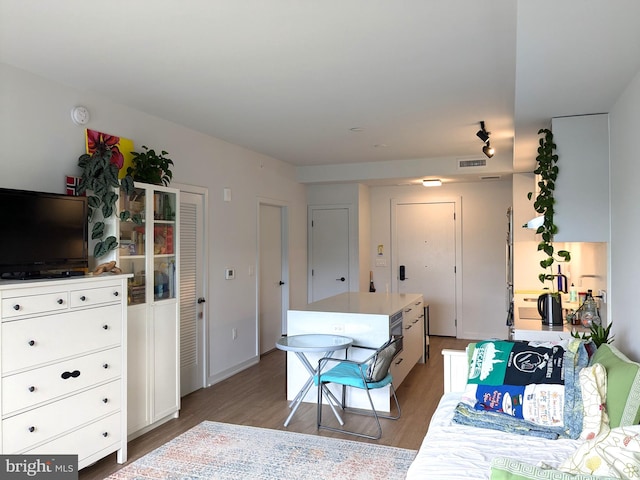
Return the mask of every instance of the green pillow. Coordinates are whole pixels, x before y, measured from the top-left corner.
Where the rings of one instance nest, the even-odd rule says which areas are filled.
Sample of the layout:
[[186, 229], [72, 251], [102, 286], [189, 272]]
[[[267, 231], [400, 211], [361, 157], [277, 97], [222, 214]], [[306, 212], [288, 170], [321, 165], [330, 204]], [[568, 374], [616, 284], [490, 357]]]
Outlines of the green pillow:
[[577, 474], [575, 475], [561, 472], [557, 470], [549, 468], [542, 468], [513, 459], [504, 457], [497, 457], [492, 460], [490, 480], [603, 480], [612, 479], [613, 477], [594, 476], [585, 474]]
[[591, 366], [597, 362], [605, 367], [607, 374], [607, 392], [606, 396], [607, 408], [611, 428], [634, 425], [640, 423], [640, 364], [631, 361], [614, 346], [607, 344], [602, 344], [597, 350], [590, 362]]

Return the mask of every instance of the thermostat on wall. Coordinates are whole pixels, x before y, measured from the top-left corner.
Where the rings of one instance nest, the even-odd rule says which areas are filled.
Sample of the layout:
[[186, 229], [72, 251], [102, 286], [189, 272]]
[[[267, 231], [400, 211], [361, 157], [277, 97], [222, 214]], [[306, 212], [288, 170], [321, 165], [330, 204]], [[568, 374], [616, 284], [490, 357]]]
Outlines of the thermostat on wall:
[[225, 279], [229, 280], [235, 278], [235, 270], [232, 268], [228, 268], [226, 269], [225, 270]]
[[75, 106], [71, 111], [71, 117], [74, 124], [79, 126], [87, 124], [89, 120], [90, 116], [89, 112], [87, 108], [83, 106]]

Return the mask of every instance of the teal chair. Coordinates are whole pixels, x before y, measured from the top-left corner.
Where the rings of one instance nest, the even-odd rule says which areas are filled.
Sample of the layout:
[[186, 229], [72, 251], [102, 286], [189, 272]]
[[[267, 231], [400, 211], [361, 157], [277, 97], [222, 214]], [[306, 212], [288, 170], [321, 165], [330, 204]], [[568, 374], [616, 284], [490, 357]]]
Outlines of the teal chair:
[[[314, 381], [316, 385], [338, 384], [342, 386], [342, 398], [340, 403], [333, 395], [326, 395], [327, 401], [340, 408], [345, 412], [375, 417], [378, 431], [377, 435], [371, 435], [354, 431], [322, 425], [323, 388], [318, 388], [317, 421], [318, 429], [324, 429], [377, 440], [382, 436], [381, 418], [397, 420], [401, 415], [401, 410], [392, 381], [392, 376], [389, 370], [394, 357], [398, 352], [398, 346], [402, 340], [402, 336], [393, 337], [379, 348], [359, 347], [374, 350], [373, 354], [363, 361], [358, 361], [324, 357], [319, 360], [318, 369]], [[370, 390], [382, 388], [389, 385], [397, 410], [397, 416], [380, 414], [376, 411], [370, 394]], [[345, 403], [347, 387], [362, 389], [366, 391], [372, 411], [360, 410], [347, 407]]]

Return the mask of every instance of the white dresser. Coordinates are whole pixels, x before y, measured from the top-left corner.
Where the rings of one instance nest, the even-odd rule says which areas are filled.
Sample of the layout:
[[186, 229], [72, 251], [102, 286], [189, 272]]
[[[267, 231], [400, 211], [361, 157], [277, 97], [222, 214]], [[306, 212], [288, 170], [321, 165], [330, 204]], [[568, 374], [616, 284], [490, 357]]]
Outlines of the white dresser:
[[0, 402], [1, 406], [0, 449], [1, 454], [77, 454], [80, 469], [115, 451], [118, 463], [124, 463], [127, 457], [126, 372], [126, 282], [128, 275], [109, 275], [78, 277], [58, 280], [0, 281], [1, 316], [0, 333]]

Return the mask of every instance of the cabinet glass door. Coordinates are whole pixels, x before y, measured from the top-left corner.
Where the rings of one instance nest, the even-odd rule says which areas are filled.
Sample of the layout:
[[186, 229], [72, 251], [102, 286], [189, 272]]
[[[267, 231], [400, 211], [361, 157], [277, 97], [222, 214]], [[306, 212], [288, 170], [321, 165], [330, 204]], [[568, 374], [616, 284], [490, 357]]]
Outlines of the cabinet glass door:
[[119, 197], [119, 211], [129, 211], [132, 217], [138, 220], [138, 224], [130, 219], [120, 223], [119, 236], [119, 265], [123, 272], [133, 274], [133, 277], [128, 279], [128, 305], [142, 304], [146, 302], [145, 283], [146, 260], [145, 251], [146, 235], [145, 231], [146, 203], [146, 189], [135, 188], [133, 193], [128, 195], [121, 190]]
[[176, 265], [176, 196], [174, 192], [154, 191], [153, 206], [153, 279], [154, 286], [153, 297], [155, 301], [176, 297], [175, 287]]

